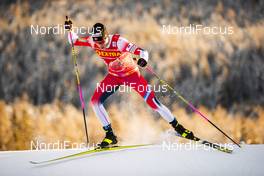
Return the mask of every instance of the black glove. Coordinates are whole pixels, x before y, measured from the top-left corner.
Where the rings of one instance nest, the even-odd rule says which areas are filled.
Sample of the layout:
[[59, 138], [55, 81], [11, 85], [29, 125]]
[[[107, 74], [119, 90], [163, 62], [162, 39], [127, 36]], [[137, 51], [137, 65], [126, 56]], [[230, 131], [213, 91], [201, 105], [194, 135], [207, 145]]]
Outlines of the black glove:
[[145, 67], [147, 65], [147, 61], [145, 59], [141, 58], [137, 61], [137, 64], [142, 67]]
[[64, 24], [64, 28], [67, 30], [71, 30], [72, 28], [72, 22], [66, 15], [66, 20]]

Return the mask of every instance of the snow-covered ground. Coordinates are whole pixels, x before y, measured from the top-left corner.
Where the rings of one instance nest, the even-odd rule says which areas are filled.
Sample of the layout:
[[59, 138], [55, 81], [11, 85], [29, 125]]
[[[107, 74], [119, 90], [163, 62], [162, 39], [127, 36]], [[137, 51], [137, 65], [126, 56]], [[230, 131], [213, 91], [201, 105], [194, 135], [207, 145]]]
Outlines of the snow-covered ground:
[[228, 154], [217, 151], [208, 151], [204, 149], [193, 149], [169, 150], [164, 148], [161, 146], [150, 146], [141, 148], [110, 152], [98, 153], [93, 155], [78, 157], [49, 164], [35, 165], [28, 162], [31, 160], [38, 161], [50, 159], [56, 157], [83, 151], [84, 150], [70, 150], [36, 151], [26, 151], [4, 152], [0, 152], [0, 175], [3, 176], [45, 176], [71, 176], [118, 175], [152, 175], [150, 176], [159, 175], [185, 175], [240, 175], [255, 175], [264, 176], [264, 145], [243, 145], [242, 149], [235, 148], [233, 154]]

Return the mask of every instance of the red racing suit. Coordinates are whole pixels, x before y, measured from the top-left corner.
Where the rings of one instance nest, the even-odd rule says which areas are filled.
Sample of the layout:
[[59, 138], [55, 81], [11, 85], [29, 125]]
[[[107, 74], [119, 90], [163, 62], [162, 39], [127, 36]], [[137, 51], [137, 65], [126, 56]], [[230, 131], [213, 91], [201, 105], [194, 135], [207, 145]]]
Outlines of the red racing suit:
[[[76, 34], [72, 32], [72, 38], [75, 46], [84, 46], [91, 47], [103, 61], [104, 61], [108, 68], [108, 73], [105, 77], [97, 86], [91, 99], [92, 106], [94, 111], [101, 122], [103, 126], [108, 126], [110, 123], [108, 115], [103, 105], [104, 101], [118, 89], [120, 85], [124, 85], [130, 87], [140, 94], [151, 108], [157, 111], [169, 122], [173, 121], [174, 117], [168, 109], [157, 100], [153, 91], [148, 84], [144, 77], [140, 74], [138, 66], [134, 57], [135, 56], [142, 58], [146, 61], [148, 61], [148, 52], [140, 48], [119, 35], [120, 34], [109, 35], [106, 42], [107, 46], [103, 49], [97, 46], [97, 45], [90, 36], [83, 38], [79, 38]], [[71, 40], [69, 35], [69, 43]], [[109, 90], [109, 86], [111, 87]]]

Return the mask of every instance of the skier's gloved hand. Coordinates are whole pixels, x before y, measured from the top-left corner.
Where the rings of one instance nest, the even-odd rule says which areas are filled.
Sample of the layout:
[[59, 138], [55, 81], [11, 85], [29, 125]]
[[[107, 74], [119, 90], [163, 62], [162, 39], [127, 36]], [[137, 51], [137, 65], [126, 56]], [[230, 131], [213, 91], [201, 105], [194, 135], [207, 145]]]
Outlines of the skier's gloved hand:
[[142, 49], [140, 49], [140, 51], [139, 55], [140, 59], [138, 59], [137, 64], [142, 67], [145, 67], [147, 65], [148, 59], [148, 52]]
[[145, 59], [141, 58], [137, 61], [137, 64], [142, 67], [145, 67], [147, 65], [147, 61]]
[[72, 21], [67, 17], [66, 16], [66, 20], [64, 24], [64, 28], [69, 31], [72, 29]]

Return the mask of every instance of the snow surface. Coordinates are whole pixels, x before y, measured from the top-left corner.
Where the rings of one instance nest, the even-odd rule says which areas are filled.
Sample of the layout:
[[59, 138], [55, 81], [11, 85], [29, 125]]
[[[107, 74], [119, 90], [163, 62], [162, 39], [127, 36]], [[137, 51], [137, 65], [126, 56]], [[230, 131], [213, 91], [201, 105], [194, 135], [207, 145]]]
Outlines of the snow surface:
[[192, 175], [243, 175], [255, 175], [264, 176], [264, 145], [245, 145], [241, 148], [234, 148], [234, 152], [232, 154], [228, 154], [217, 151], [209, 151], [202, 148], [197, 150], [195, 149], [168, 150], [161, 145], [154, 145], [156, 146], [151, 146], [134, 149], [128, 149], [120, 151], [105, 152], [87, 156], [78, 157], [48, 164], [36, 165], [29, 163], [30, 160], [37, 161], [47, 160], [55, 157], [64, 156], [82, 151], [85, 149], [79, 150], [60, 150], [20, 151], [0, 152], [0, 176], [16, 176], [20, 175], [27, 176], [81, 176], [108, 175], [152, 175], [150, 176], [159, 175], [185, 175], [183, 176]]

